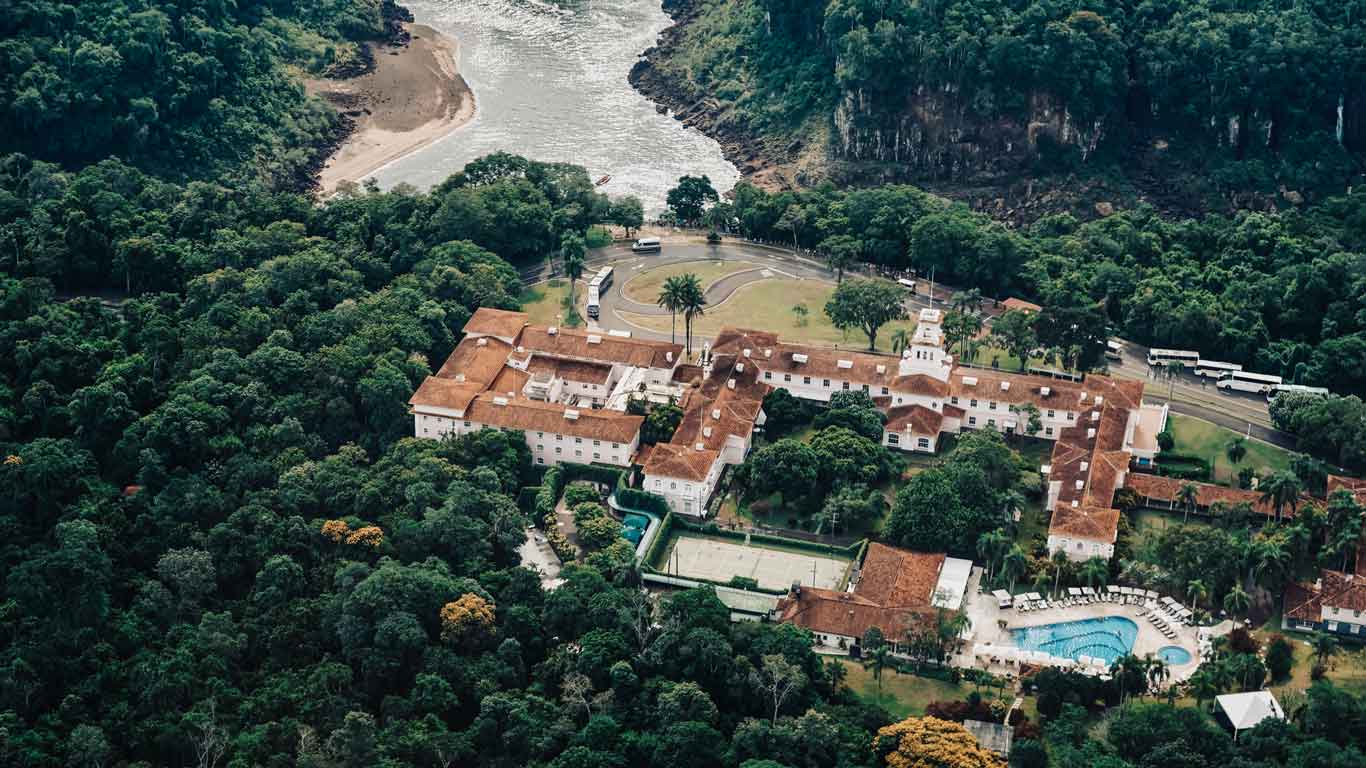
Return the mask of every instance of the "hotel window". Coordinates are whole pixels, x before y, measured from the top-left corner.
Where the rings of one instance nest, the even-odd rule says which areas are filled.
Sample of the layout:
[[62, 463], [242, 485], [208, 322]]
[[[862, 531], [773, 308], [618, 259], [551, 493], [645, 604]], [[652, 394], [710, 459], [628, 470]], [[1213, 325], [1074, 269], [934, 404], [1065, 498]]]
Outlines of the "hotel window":
[[1049, 418], [1055, 418], [1056, 414], [1055, 415], [1055, 410], [1051, 409], [1050, 408], [1047, 412], [1048, 419]]
[[1052, 436], [1054, 432], [1054, 428], [1050, 426], [1045, 428], [1045, 434], [1049, 436]]
[[658, 479], [657, 478], [654, 482], [655, 487], [658, 488], [662, 488], [662, 481]]
[[580, 458], [584, 455], [583, 454], [582, 450], [576, 450], [575, 452], [575, 456]]
[[575, 443], [578, 444], [582, 444], [583, 441], [581, 437], [576, 437], [575, 439]]
[[544, 435], [544, 433], [542, 432], [537, 432], [537, 436], [538, 438], [542, 438]]
[[470, 421], [464, 421], [464, 427], [468, 428], [472, 426]]
[[969, 416], [969, 425], [976, 425], [977, 421], [976, 417], [974, 416]]
[[791, 375], [789, 374], [784, 374], [784, 382], [791, 382]]
[[993, 418], [988, 420], [988, 426], [990, 426], [994, 428], [996, 425], [996, 420]]
[[930, 446], [930, 442], [928, 438], [922, 437], [917, 440], [918, 447], [924, 449], [928, 449]]
[[601, 457], [599, 453], [595, 452], [592, 457], [596, 460], [600, 459]]
[[997, 402], [995, 401], [989, 401], [989, 410], [996, 410], [997, 406]]
[[600, 446], [600, 441], [598, 440], [594, 440], [592, 444], [596, 447]]
[[539, 451], [544, 451], [544, 445], [538, 443], [536, 449]]
[[555, 439], [558, 441], [563, 441], [563, 435], [559, 434], [555, 434]]
[[850, 389], [850, 387], [849, 382], [845, 381], [846, 382], [842, 382], [842, 389], [846, 391]]
[[772, 376], [771, 377], [771, 372], [765, 370], [764, 374], [764, 378], [767, 380], [771, 380]]
[[959, 404], [959, 398], [956, 396], [952, 396], [950, 401], [952, 405], [956, 405], [955, 406]]
[[899, 433], [888, 433], [888, 445], [899, 445]]
[[429, 429], [428, 429], [424, 427], [423, 430], [423, 434], [429, 434]]
[[540, 457], [539, 456], [536, 460], [538, 464], [544, 464], [544, 458]]
[[677, 484], [678, 483], [670, 481], [670, 489], [672, 490], [676, 490], [677, 488]]
[[803, 378], [803, 384], [808, 385], [812, 384], [811, 383], [811, 378], [812, 377], [806, 376], [804, 377]]
[[867, 384], [862, 384], [862, 389], [864, 392], [868, 392], [870, 390], [870, 386]]
[[1075, 416], [1074, 412], [1068, 411], [1066, 415], [1067, 420], [1074, 420]]
[[562, 455], [562, 448], [560, 447], [556, 447], [555, 451], [556, 455]]
[[823, 387], [828, 389], [831, 385], [831, 383], [829, 379], [824, 379], [823, 382]]
[[974, 408], [978, 408], [978, 403], [977, 399], [971, 399], [970, 402], [970, 407]]
[[881, 388], [881, 394], [885, 396], [889, 394], [889, 389], [885, 386]]

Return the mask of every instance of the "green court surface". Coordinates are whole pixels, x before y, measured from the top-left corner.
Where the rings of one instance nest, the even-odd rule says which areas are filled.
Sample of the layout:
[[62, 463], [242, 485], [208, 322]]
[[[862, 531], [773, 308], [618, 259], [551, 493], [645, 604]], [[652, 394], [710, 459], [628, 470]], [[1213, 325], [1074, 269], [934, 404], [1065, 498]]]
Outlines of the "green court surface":
[[673, 536], [664, 554], [654, 565], [656, 569], [667, 574], [725, 584], [737, 576], [755, 579], [762, 590], [785, 591], [794, 583], [828, 589], [837, 588], [851, 565], [850, 558], [771, 546], [747, 545], [741, 541], [690, 533], [680, 533]]

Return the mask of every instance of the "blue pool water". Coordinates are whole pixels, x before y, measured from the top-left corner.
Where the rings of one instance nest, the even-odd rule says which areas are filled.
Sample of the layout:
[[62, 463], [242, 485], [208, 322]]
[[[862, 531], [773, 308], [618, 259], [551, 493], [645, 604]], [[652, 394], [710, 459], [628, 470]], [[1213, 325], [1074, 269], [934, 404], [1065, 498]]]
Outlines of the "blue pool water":
[[1182, 647], [1178, 646], [1166, 646], [1158, 650], [1158, 657], [1163, 661], [1169, 665], [1177, 666], [1186, 664], [1190, 662], [1192, 657], [1189, 651]]
[[1083, 655], [1104, 660], [1106, 664], [1112, 663], [1115, 659], [1130, 652], [1138, 632], [1137, 624], [1128, 618], [1114, 616], [1074, 621], [1011, 630], [1015, 646], [1023, 649], [1043, 651], [1055, 656], [1076, 659]]

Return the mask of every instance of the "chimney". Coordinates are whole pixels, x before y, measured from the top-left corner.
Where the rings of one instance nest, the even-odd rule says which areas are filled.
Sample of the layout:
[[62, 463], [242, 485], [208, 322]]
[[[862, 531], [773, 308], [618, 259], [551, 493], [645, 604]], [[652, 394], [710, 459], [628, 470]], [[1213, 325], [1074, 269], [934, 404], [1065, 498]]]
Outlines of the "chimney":
[[1087, 435], [1088, 439], [1093, 439], [1096, 435], [1096, 428], [1088, 428]]
[[520, 354], [524, 353], [525, 350], [523, 346], [519, 345], [516, 347], [516, 351], [519, 355]]
[[666, 351], [666, 361], [672, 364], [673, 360], [673, 351]]
[[589, 334], [587, 337], [587, 344], [601, 344], [602, 340], [602, 336], [595, 334]]
[[765, 349], [764, 352], [764, 356], [766, 359], [771, 358], [772, 354], [772, 350], [770, 349]]
[[842, 369], [852, 369], [853, 365], [853, 360], [842, 360], [837, 360], [837, 368]]
[[879, 364], [875, 366], [876, 373], [881, 374], [886, 374], [886, 366], [883, 364]]
[[712, 427], [708, 426], [703, 428], [703, 434], [704, 438], [710, 438], [712, 435]]
[[1104, 401], [1104, 397], [1100, 395], [1096, 395], [1095, 402], [1097, 406], [1102, 405]]
[[1003, 391], [1008, 391], [1010, 388], [1010, 381], [1001, 381], [1000, 384], [1000, 389]]
[[736, 387], [735, 379], [729, 379], [727, 382], [727, 388], [733, 391]]
[[566, 409], [564, 412], [565, 419], [570, 420], [576, 420], [580, 417], [580, 412], [575, 409]]
[[963, 376], [962, 379], [962, 384], [965, 386], [975, 386], [977, 383], [977, 378], [970, 376]]
[[499, 396], [495, 396], [491, 399], [494, 405], [502, 406], [506, 406], [509, 402], [506, 397]]
[[1098, 410], [1094, 410], [1091, 412], [1091, 416], [1090, 420], [1094, 422], [1099, 420], [1101, 415]]
[[806, 363], [808, 360], [808, 356], [803, 353], [792, 353], [792, 359], [794, 363]]
[[1086, 472], [1089, 467], [1089, 462], [1083, 460], [1080, 465], [1080, 472]]
[[1085, 484], [1084, 480], [1080, 479], [1075, 481], [1075, 486], [1077, 490], [1082, 490]]
[[713, 419], [720, 419], [721, 415], [720, 409], [714, 409], [710, 412]]
[[550, 326], [547, 330], [547, 334], [551, 336], [556, 336], [558, 330], [556, 326]]
[[457, 373], [454, 380], [458, 383], [462, 383], [466, 381], [466, 375], [463, 373]]
[[738, 373], [743, 373], [745, 369], [744, 363], [737, 363], [735, 366], [735, 371]]
[[1051, 388], [1047, 386], [1040, 387], [1040, 392], [1041, 396], [1046, 397], [1051, 394]]
[[743, 351], [743, 356], [747, 359], [751, 357], [752, 351], [750, 348], [745, 348]]
[[705, 450], [705, 445], [701, 442], [697, 442], [695, 445], [695, 450], [699, 452]]
[[478, 338], [476, 343], [478, 347], [487, 347], [487, 338], [483, 337]]

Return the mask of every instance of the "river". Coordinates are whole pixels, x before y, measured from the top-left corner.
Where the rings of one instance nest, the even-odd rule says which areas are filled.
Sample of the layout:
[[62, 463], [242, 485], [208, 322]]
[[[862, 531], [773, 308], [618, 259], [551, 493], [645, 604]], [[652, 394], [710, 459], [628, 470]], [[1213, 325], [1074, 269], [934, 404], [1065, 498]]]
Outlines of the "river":
[[612, 179], [599, 190], [613, 196], [635, 195], [651, 214], [663, 209], [666, 192], [682, 174], [706, 174], [720, 193], [729, 190], [738, 179], [738, 170], [724, 158], [717, 142], [663, 114], [628, 84], [627, 75], [641, 52], [653, 45], [658, 33], [672, 23], [656, 0], [588, 0], [560, 5], [532, 0], [404, 0], [417, 20], [459, 40], [459, 68], [476, 96], [477, 114], [473, 121], [443, 139], [394, 162], [373, 174], [384, 189], [403, 181], [423, 189], [440, 182], [472, 160], [500, 149], [539, 160], [571, 162], [586, 167], [593, 179], [609, 174]]

